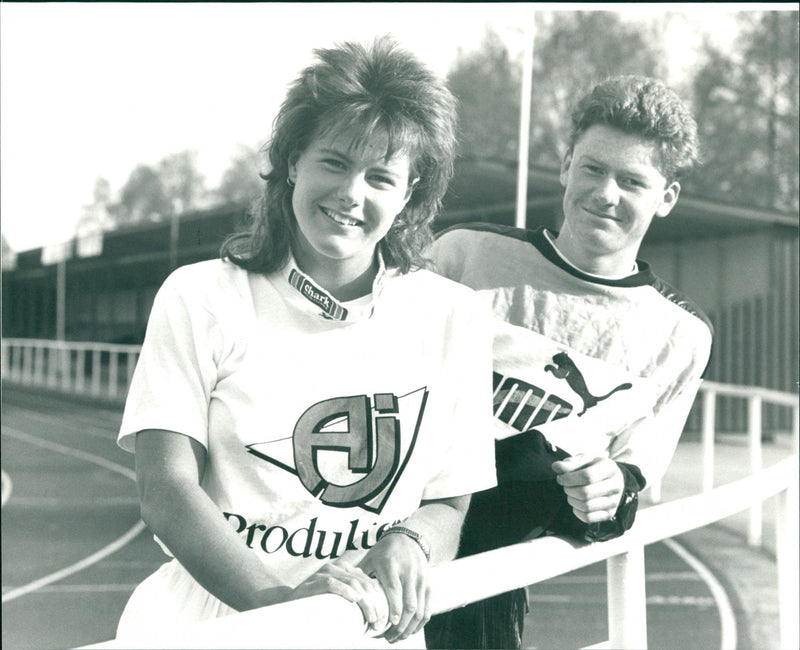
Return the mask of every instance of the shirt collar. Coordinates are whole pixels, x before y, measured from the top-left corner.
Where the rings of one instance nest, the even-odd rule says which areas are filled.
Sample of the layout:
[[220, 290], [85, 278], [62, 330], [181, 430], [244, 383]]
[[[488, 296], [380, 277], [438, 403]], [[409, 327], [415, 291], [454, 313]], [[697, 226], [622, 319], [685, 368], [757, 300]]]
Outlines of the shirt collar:
[[351, 322], [369, 318], [382, 291], [388, 273], [379, 247], [376, 253], [378, 265], [378, 270], [372, 286], [372, 293], [351, 301], [339, 301], [331, 294], [300, 269], [291, 253], [288, 262], [282, 269], [281, 274], [289, 289], [288, 295], [290, 302], [303, 311], [313, 314], [328, 320]]

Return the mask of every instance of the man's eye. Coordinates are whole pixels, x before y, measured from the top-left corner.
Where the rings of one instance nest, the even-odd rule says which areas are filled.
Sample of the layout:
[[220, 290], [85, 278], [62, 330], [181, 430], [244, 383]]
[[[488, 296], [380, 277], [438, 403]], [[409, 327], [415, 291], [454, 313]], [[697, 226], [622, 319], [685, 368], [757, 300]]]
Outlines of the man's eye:
[[394, 187], [396, 184], [394, 178], [387, 176], [377, 174], [372, 176], [374, 181], [380, 184], [389, 186]]
[[602, 169], [598, 166], [597, 165], [585, 164], [583, 167], [586, 171], [592, 174], [598, 174], [602, 173]]
[[642, 188], [646, 185], [641, 181], [637, 179], [633, 178], [625, 178], [622, 182], [631, 187], [638, 188]]

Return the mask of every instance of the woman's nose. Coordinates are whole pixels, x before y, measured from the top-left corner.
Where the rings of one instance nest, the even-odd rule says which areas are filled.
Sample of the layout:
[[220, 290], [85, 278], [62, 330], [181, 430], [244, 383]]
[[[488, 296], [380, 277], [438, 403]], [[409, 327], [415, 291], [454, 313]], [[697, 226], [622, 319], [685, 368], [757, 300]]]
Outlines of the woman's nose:
[[343, 176], [337, 188], [337, 197], [340, 203], [346, 207], [351, 207], [359, 205], [363, 202], [364, 190], [364, 181], [363, 174], [354, 173]]

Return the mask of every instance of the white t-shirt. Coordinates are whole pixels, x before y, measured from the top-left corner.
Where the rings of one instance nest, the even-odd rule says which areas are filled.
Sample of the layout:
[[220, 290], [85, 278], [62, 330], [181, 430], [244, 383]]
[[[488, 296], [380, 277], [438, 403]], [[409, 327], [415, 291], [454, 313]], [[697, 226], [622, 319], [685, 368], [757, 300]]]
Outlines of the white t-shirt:
[[226, 261], [214, 260], [182, 267], [169, 276], [156, 297], [126, 406], [118, 442], [123, 449], [132, 450], [136, 431], [162, 429], [189, 436], [208, 449], [202, 486], [238, 533], [284, 585], [296, 586], [328, 560], [349, 552], [357, 562], [384, 529], [414, 513], [422, 500], [459, 496], [495, 485], [493, 441], [491, 435], [491, 330], [488, 316], [473, 291], [427, 271], [381, 274], [370, 297], [340, 305], [290, 262], [282, 271], [268, 275], [250, 273]]

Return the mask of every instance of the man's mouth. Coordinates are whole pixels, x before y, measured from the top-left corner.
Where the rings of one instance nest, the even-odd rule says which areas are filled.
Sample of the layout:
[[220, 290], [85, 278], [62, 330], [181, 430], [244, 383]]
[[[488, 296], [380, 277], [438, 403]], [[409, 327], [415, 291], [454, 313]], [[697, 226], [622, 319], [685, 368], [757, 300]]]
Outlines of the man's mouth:
[[322, 212], [332, 220], [338, 224], [345, 226], [358, 226], [361, 222], [355, 219], [324, 207], [321, 207]]
[[594, 216], [603, 219], [617, 221], [621, 220], [615, 215], [597, 211], [589, 208], [584, 208], [585, 211]]

